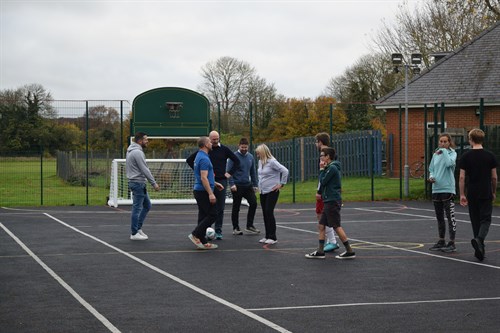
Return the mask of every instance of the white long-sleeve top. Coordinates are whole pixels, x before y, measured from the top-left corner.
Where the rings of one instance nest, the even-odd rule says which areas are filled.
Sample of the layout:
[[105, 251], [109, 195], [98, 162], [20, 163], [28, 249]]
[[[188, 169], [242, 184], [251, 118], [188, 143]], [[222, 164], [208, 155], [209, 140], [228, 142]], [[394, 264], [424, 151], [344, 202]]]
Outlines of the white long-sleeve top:
[[278, 162], [275, 158], [270, 158], [272, 159], [268, 159], [266, 164], [262, 165], [261, 159], [260, 161], [259, 159], [258, 166], [259, 190], [261, 194], [265, 194], [271, 192], [274, 186], [281, 184], [283, 185], [287, 183], [288, 176], [289, 172], [288, 169]]

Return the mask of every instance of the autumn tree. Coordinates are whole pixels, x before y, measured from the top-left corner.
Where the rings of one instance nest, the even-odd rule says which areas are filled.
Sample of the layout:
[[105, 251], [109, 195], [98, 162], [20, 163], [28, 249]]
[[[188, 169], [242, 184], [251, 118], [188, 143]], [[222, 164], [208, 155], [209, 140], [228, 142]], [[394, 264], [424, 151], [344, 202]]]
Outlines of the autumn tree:
[[221, 110], [221, 128], [228, 131], [228, 124], [229, 116], [244, 112], [246, 106], [245, 93], [250, 81], [257, 71], [248, 63], [231, 57], [226, 56], [210, 62], [203, 66], [201, 70], [203, 81], [199, 89], [213, 104], [219, 103]]

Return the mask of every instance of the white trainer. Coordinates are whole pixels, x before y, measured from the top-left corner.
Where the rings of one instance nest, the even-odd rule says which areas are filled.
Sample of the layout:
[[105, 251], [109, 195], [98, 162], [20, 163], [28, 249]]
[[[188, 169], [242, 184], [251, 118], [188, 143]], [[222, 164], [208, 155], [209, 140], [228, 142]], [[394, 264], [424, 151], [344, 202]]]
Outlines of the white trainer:
[[136, 235], [131, 235], [130, 238], [130, 240], [137, 240], [139, 241], [146, 240], [149, 238], [146, 236], [144, 236], [139, 233], [134, 234]]
[[143, 229], [139, 229], [137, 233], [145, 237], [146, 237], [147, 240], [148, 238], [148, 236], [141, 230]]
[[272, 245], [277, 243], [279, 241], [271, 239], [267, 239], [265, 242], [265, 244], [269, 244]]
[[266, 243], [267, 239], [268, 238], [263, 238], [259, 240], [259, 243]]

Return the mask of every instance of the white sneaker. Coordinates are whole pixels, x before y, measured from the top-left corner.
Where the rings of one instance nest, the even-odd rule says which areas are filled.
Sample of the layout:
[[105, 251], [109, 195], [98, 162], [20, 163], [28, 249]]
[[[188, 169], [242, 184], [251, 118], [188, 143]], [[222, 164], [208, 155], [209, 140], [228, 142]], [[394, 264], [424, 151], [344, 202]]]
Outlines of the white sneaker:
[[145, 237], [146, 237], [147, 240], [148, 238], [148, 236], [141, 230], [143, 229], [139, 229], [137, 233]]
[[143, 241], [141, 240], [146, 240], [149, 238], [146, 236], [144, 236], [139, 233], [134, 234], [136, 235], [131, 235], [130, 238], [132, 240], [136, 240]]
[[279, 241], [271, 239], [267, 239], [265, 242], [265, 244], [269, 244], [272, 245], [277, 243]]
[[266, 243], [267, 239], [265, 238], [263, 238], [259, 240], [259, 243]]

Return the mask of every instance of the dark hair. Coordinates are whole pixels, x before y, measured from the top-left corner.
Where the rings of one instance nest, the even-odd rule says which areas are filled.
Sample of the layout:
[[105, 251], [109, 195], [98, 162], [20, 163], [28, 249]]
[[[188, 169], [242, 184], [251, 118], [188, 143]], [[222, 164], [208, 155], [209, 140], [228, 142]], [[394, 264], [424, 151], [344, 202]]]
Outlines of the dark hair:
[[318, 141], [322, 143], [324, 145], [328, 146], [330, 143], [330, 137], [328, 133], [322, 132], [315, 135], [316, 142], [317, 141]]
[[248, 139], [244, 137], [240, 139], [239, 144], [240, 145], [248, 145], [249, 143]]
[[336, 159], [336, 152], [334, 148], [330, 147], [323, 147], [321, 150], [321, 152], [325, 154], [325, 156], [328, 155], [332, 161]]
[[136, 132], [134, 137], [134, 141], [137, 142], [143, 139], [143, 137], [147, 135], [145, 132]]
[[206, 145], [207, 141], [211, 141], [210, 140], [208, 137], [204, 136], [203, 136], [199, 138], [197, 143], [199, 148], [203, 148]]

